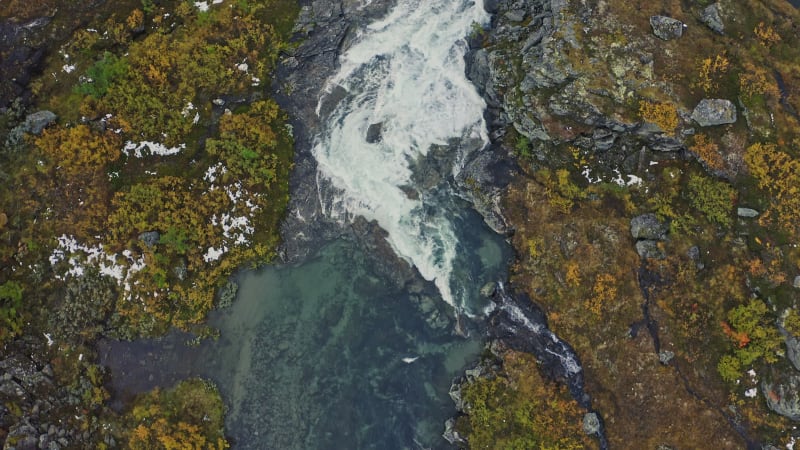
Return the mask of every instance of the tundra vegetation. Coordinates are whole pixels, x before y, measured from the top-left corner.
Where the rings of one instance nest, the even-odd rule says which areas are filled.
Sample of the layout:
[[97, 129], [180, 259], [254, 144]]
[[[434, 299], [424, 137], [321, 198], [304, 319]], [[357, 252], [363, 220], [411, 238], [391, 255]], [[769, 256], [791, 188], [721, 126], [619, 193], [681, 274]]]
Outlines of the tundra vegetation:
[[[53, 2], [8, 2], [0, 6], [0, 17], [19, 22], [52, 13], [55, 26], [63, 40], [49, 45], [43, 74], [31, 81], [33, 110], [53, 110], [59, 118], [42, 132], [16, 141], [4, 139], [0, 160], [0, 343], [10, 350], [24, 344], [20, 336], [47, 336], [50, 346], [39, 349], [51, 358], [56, 383], [82, 393], [74, 411], [66, 410], [63, 424], [85, 432], [83, 445], [100, 449], [124, 441], [127, 448], [226, 448], [221, 400], [215, 388], [199, 380], [183, 382], [173, 389], [141, 395], [128, 410], [118, 414], [109, 409], [104, 370], [94, 362], [93, 343], [100, 336], [127, 338], [158, 335], [173, 327], [209, 335], [203, 320], [215, 304], [215, 292], [239, 266], [272, 261], [279, 240], [278, 225], [287, 205], [293, 141], [284, 114], [266, 94], [280, 53], [289, 49], [288, 37], [299, 6], [292, 0], [232, 1], [210, 4], [166, 0], [107, 2], [76, 23], [69, 12], [78, 5], [57, 5]], [[24, 112], [11, 106], [0, 124], [3, 137], [24, 118]], [[28, 405], [9, 402], [7, 408], [16, 419], [25, 416]], [[0, 426], [0, 441], [9, 432]]]
[[[790, 420], [767, 408], [762, 383], [796, 371], [787, 357], [786, 336], [798, 336], [800, 290], [793, 285], [800, 272], [800, 195], [800, 96], [800, 52], [796, 24], [800, 15], [788, 2], [775, 0], [718, 1], [725, 34], [715, 33], [699, 19], [714, 1], [571, 1], [559, 12], [552, 38], [540, 41], [538, 54], [549, 67], [528, 69], [549, 86], [524, 92], [524, 58], [513, 59], [523, 45], [499, 31], [483, 38], [484, 50], [494, 55], [496, 77], [514, 125], [505, 132], [505, 147], [517, 158], [521, 173], [507, 191], [502, 205], [515, 231], [512, 238], [518, 256], [510, 280], [546, 310], [550, 327], [574, 347], [582, 362], [592, 405], [602, 415], [611, 448], [703, 447], [711, 439], [717, 448], [744, 448], [746, 438], [780, 447], [795, 441]], [[468, 385], [468, 439], [508, 443], [531, 436], [535, 426], [520, 427], [512, 420], [485, 421], [487, 406], [496, 417], [518, 417], [519, 402], [499, 387], [510, 385], [519, 360], [512, 356], [499, 378]], [[702, 127], [691, 118], [694, 107], [703, 99], [729, 99], [739, 114], [734, 123]], [[637, 253], [637, 240], [631, 236], [631, 218], [653, 212], [668, 231], [664, 239], [651, 240], [645, 257]], [[650, 16], [665, 15], [687, 23], [680, 38], [665, 40], [654, 37]], [[597, 137], [606, 123], [623, 124], [641, 133], [614, 132], [615, 142], [601, 148]], [[573, 423], [557, 411], [550, 416], [565, 430]], [[488, 403], [490, 388], [509, 401]], [[515, 26], [536, 28], [538, 21], [527, 18]], [[512, 445], [482, 444], [474, 448], [519, 448]], [[671, 148], [655, 149], [664, 142], [677, 143]], [[562, 448], [538, 444], [526, 448]], [[525, 133], [533, 124], [538, 132]]]

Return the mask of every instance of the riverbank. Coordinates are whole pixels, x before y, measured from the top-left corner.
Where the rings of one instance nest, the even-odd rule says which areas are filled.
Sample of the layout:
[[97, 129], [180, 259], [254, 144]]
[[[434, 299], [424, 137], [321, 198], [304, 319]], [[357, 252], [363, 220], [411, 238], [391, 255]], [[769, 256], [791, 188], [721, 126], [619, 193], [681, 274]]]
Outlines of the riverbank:
[[[794, 377], [784, 317], [792, 317], [796, 253], [791, 229], [755, 216], [780, 206], [768, 175], [758, 175], [763, 142], [777, 142], [783, 157], [794, 159], [797, 150], [792, 145], [795, 118], [776, 88], [794, 67], [786, 55], [795, 35], [786, 28], [797, 12], [781, 2], [751, 2], [747, 7], [723, 1], [703, 8], [668, 8], [642, 3], [606, 2], [593, 6], [577, 2], [501, 2], [491, 2], [495, 18], [472, 62], [470, 73], [486, 96], [498, 149], [518, 160], [522, 172], [503, 193], [503, 213], [512, 229], [517, 258], [510, 282], [542, 307], [553, 330], [572, 345], [583, 364], [586, 388], [604, 422], [610, 447], [646, 446], [699, 447], [711, 436], [719, 447], [740, 448], [765, 444], [784, 445], [796, 439], [785, 417], [790, 412], [773, 400], [789, 391], [777, 387]], [[509, 441], [525, 435], [526, 425], [504, 427], [497, 421], [484, 422], [484, 410], [471, 425], [474, 433]], [[731, 121], [708, 121], [702, 99], [730, 98], [740, 117]], [[496, 416], [520, 417], [509, 409], [525, 406], [496, 404], [487, 411]], [[672, 35], [663, 34], [659, 26], [675, 18], [682, 27]], [[495, 362], [499, 379], [520, 379]], [[476, 387], [475, 401], [490, 403], [492, 396]], [[735, 35], [755, 45], [740, 45], [726, 37]], [[775, 69], [774, 79], [756, 65]], [[760, 191], [754, 187], [751, 174], [759, 178]]]

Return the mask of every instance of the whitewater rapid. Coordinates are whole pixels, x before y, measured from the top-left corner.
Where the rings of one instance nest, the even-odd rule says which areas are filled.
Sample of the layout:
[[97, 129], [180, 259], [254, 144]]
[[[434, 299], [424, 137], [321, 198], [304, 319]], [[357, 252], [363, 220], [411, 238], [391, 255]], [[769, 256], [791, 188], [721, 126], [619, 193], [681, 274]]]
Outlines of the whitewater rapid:
[[[386, 17], [370, 25], [356, 37], [353, 43], [340, 57], [340, 69], [328, 82], [317, 110], [322, 115], [322, 104], [334, 96], [342, 96], [328, 117], [323, 117], [323, 128], [313, 149], [321, 181], [332, 185], [334, 194], [327, 192], [319, 198], [327, 215], [343, 221], [359, 216], [376, 221], [388, 234], [387, 240], [398, 255], [413, 264], [424, 278], [434, 282], [444, 300], [460, 311], [464, 306], [463, 295], [453, 288], [452, 271], [459, 244], [453, 220], [454, 211], [431, 195], [410, 196], [401, 188], [413, 185], [410, 163], [424, 157], [433, 145], [446, 145], [453, 139], [478, 139], [488, 144], [488, 135], [483, 115], [485, 103], [465, 75], [464, 55], [468, 49], [466, 38], [476, 25], [485, 25], [489, 19], [481, 0], [400, 0]], [[371, 124], [381, 124], [381, 138], [372, 144], [365, 139]], [[456, 163], [452, 169], [454, 175], [461, 169]]]

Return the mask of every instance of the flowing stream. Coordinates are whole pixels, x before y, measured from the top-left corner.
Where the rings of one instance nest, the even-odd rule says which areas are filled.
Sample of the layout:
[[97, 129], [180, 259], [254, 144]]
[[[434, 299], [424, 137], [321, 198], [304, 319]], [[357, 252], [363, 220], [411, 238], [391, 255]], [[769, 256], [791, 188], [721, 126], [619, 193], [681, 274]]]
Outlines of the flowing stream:
[[[465, 75], [464, 57], [467, 47], [465, 39], [473, 25], [487, 22], [488, 18], [481, 1], [451, 0], [401, 0], [386, 18], [370, 25], [341, 57], [341, 68], [328, 83], [327, 91], [338, 101], [326, 122], [325, 128], [313, 150], [321, 175], [335, 187], [333, 195], [320, 199], [330, 215], [346, 218], [359, 215], [377, 222], [388, 234], [388, 241], [397, 254], [412, 263], [424, 278], [434, 282], [445, 301], [460, 311], [470, 311], [468, 286], [453, 278], [459, 248], [459, 237], [451, 217], [458, 214], [464, 205], [452, 201], [446, 186], [427, 190], [415, 185], [411, 164], [424, 158], [433, 147], [450, 145], [453, 138], [463, 142], [478, 141], [479, 148], [489, 142], [483, 116], [484, 102]], [[454, 175], [459, 169], [462, 156], [455, 153], [451, 169]], [[366, 139], [371, 126], [380, 129], [378, 136]], [[324, 97], [320, 102], [319, 114], [329, 98]]]
[[[465, 39], [474, 25], [489, 21], [480, 0], [401, 0], [384, 18], [366, 27], [340, 57], [340, 69], [329, 81], [318, 108], [322, 126], [314, 141], [313, 154], [318, 163], [319, 197], [325, 213], [345, 226], [357, 216], [379, 224], [394, 255], [375, 254], [352, 236], [328, 244], [297, 266], [270, 267], [240, 274], [238, 298], [232, 307], [213, 313], [209, 323], [220, 330], [221, 337], [193, 347], [185, 345], [188, 336], [173, 334], [158, 341], [106, 342], [101, 346], [118, 396], [130, 395], [192, 375], [211, 378], [218, 384], [228, 407], [227, 430], [235, 449], [401, 449], [448, 448], [441, 435], [445, 419], [456, 413], [448, 392], [451, 380], [477, 359], [483, 345], [483, 313], [489, 301], [478, 294], [483, 284], [503, 279], [511, 255], [508, 246], [455, 192], [451, 184], [467, 153], [481, 149], [488, 140], [482, 113], [485, 105], [464, 74]], [[455, 332], [461, 315], [478, 316], [467, 339]], [[412, 279], [400, 283], [391, 275], [406, 264], [413, 266]]]

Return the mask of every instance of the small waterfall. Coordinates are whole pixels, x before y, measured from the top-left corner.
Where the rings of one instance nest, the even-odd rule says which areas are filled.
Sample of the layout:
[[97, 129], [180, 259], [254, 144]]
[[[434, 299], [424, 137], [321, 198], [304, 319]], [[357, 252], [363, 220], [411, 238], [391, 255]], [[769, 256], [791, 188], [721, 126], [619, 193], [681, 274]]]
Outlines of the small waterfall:
[[[388, 234], [387, 240], [398, 255], [414, 265], [424, 278], [434, 282], [444, 300], [460, 311], [465, 308], [464, 294], [453, 286], [452, 274], [459, 244], [453, 218], [460, 213], [450, 202], [441, 200], [441, 196], [422, 191], [410, 196], [407, 187], [413, 187], [411, 164], [427, 155], [432, 146], [445, 146], [455, 139], [470, 139], [488, 143], [488, 136], [483, 114], [485, 103], [465, 75], [466, 38], [475, 23], [482, 24], [489, 20], [481, 0], [399, 0], [393, 10], [383, 19], [373, 23], [355, 37], [354, 43], [340, 57], [341, 67], [329, 82], [316, 111], [323, 116], [323, 129], [313, 149], [321, 180], [320, 199], [326, 214], [345, 222], [358, 215], [377, 222]], [[458, 172], [457, 163], [451, 170]]]

